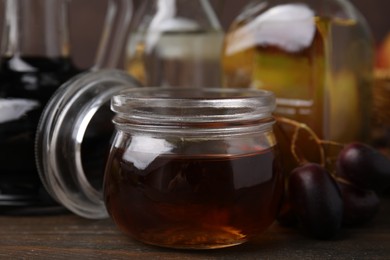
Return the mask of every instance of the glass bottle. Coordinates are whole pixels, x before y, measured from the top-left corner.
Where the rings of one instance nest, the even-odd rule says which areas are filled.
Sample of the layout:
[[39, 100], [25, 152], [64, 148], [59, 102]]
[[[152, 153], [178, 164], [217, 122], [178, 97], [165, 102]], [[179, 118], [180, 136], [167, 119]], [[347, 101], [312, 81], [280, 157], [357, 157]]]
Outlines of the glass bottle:
[[[0, 56], [0, 213], [17, 214], [44, 213], [56, 208], [58, 204], [47, 194], [40, 179], [36, 166], [34, 142], [36, 129], [42, 112], [46, 104], [57, 90], [61, 84], [80, 72], [72, 63], [68, 29], [68, 8], [69, 0], [2, 0], [4, 15]], [[109, 0], [107, 8], [106, 19], [94, 69], [98, 69], [106, 66], [111, 67], [115, 66], [119, 57], [120, 44], [124, 42], [125, 35], [123, 31], [127, 29], [132, 12], [132, 0]]]
[[[286, 150], [297, 149], [307, 160], [327, 162], [332, 156], [334, 146], [327, 146], [332, 142], [341, 143], [367, 140], [370, 126], [371, 88], [373, 65], [373, 40], [365, 19], [347, 0], [255, 0], [247, 5], [229, 28], [224, 45], [223, 63], [224, 75], [224, 86], [229, 87], [243, 87], [265, 89], [273, 91], [277, 98], [276, 115], [291, 120], [283, 120], [282, 132], [290, 138], [286, 142]], [[329, 159], [323, 156], [324, 151], [329, 155]], [[301, 129], [303, 124], [309, 128]], [[327, 140], [326, 144], [318, 141]]]
[[125, 65], [128, 72], [145, 85], [152, 86], [201, 87], [220, 86], [221, 76], [220, 58], [224, 33], [221, 27], [217, 16], [208, 0], [145, 0], [142, 4], [134, 20], [129, 38]]
[[390, 30], [377, 48], [374, 80], [373, 95], [373, 119], [372, 140], [372, 144], [383, 153], [389, 157], [390, 157]]
[[51, 96], [60, 85], [79, 71], [73, 64], [70, 55], [70, 48], [68, 34], [66, 6], [68, 1], [33, 0], [4, 0], [5, 18], [2, 37], [0, 69], [0, 211], [8, 211], [19, 210], [21, 206], [44, 206], [52, 203], [49, 196], [44, 196], [45, 192], [41, 184], [36, 170], [34, 152], [35, 129], [44, 106]]

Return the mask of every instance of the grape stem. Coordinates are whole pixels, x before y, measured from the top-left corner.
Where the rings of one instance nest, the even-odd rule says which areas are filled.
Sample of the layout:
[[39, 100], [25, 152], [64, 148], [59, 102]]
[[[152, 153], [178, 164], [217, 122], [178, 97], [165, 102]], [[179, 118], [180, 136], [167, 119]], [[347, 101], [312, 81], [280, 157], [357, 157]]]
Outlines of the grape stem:
[[356, 187], [356, 185], [355, 185], [348, 180], [339, 176], [335, 175], [331, 175], [336, 182], [347, 185]]
[[275, 118], [278, 123], [285, 124], [295, 127], [291, 139], [291, 145], [290, 149], [293, 156], [297, 163], [301, 165], [307, 163], [307, 160], [301, 156], [298, 155], [298, 149], [297, 145], [299, 133], [300, 130], [305, 130], [310, 136], [318, 145], [320, 156], [320, 165], [325, 167], [326, 161], [326, 157], [325, 150], [323, 145], [328, 145], [337, 146], [343, 148], [345, 145], [334, 141], [320, 139], [319, 137], [307, 124], [299, 122], [295, 120], [279, 116], [275, 116]]
[[319, 140], [320, 144], [326, 144], [330, 145], [339, 146], [341, 148], [343, 148], [345, 145], [344, 144], [333, 141], [327, 140], [320, 140], [320, 142]]
[[303, 164], [307, 162], [307, 160], [298, 156], [296, 143], [297, 143], [299, 131], [302, 129], [308, 132], [310, 135], [319, 146], [320, 158], [320, 162], [321, 166], [325, 166], [325, 153], [324, 148], [319, 144], [323, 144], [325, 142], [332, 142], [330, 141], [325, 141], [321, 140], [315, 132], [307, 125], [303, 123], [290, 119], [283, 117], [275, 116], [276, 121], [282, 123], [288, 124], [295, 127], [291, 142], [291, 151], [294, 158], [299, 164]]
[[[329, 145], [338, 147], [342, 149], [345, 145], [341, 143], [333, 141], [320, 139], [319, 137], [307, 124], [299, 122], [295, 120], [279, 116], [275, 116], [276, 121], [281, 124], [286, 124], [294, 127], [294, 131], [291, 138], [291, 143], [290, 150], [294, 158], [298, 164], [302, 165], [308, 162], [308, 160], [302, 156], [299, 156], [297, 151], [299, 147], [297, 146], [299, 131], [303, 129], [307, 132], [310, 136], [318, 145], [320, 156], [320, 165], [325, 168], [327, 163], [327, 158], [325, 152], [324, 145]], [[354, 185], [347, 180], [338, 176], [336, 172], [330, 171], [329, 173], [334, 180], [340, 183], [348, 185]], [[331, 164], [332, 162], [332, 158], [328, 158], [328, 163]]]

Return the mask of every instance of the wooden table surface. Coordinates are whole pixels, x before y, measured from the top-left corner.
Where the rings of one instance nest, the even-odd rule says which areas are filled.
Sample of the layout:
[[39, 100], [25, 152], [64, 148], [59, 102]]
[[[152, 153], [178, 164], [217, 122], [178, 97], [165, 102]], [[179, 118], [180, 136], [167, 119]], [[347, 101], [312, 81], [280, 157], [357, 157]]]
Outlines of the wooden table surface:
[[309, 239], [295, 230], [283, 228], [276, 223], [260, 238], [256, 241], [239, 246], [225, 249], [198, 251], [174, 250], [155, 247], [142, 244], [127, 237], [118, 231], [110, 220], [91, 220], [83, 219], [72, 214], [65, 214], [46, 216], [12, 217], [0, 216], [0, 259], [7, 259], [141, 259], [390, 259], [390, 198], [382, 198], [381, 211], [371, 223], [363, 227], [344, 229], [337, 239], [330, 241], [321, 241]]

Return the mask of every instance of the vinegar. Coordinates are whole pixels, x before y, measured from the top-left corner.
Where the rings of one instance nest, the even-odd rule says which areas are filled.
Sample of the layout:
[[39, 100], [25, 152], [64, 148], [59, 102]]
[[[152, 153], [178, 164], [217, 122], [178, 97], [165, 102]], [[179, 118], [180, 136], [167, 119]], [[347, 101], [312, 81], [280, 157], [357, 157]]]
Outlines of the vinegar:
[[[225, 41], [223, 61], [224, 77], [224, 83], [226, 87], [238, 87], [265, 89], [275, 92], [277, 99], [277, 106], [275, 114], [280, 117], [284, 117], [306, 125], [321, 139], [340, 143], [340, 144], [358, 140], [362, 141], [367, 139], [369, 133], [371, 102], [371, 78], [370, 43], [358, 39], [363, 39], [364, 32], [356, 21], [348, 19], [332, 19], [325, 17], [312, 17], [313, 32], [300, 31], [301, 35], [310, 34], [306, 43], [301, 43], [271, 42], [256, 37], [256, 28], [247, 36], [243, 37], [243, 30], [252, 20], [236, 23], [230, 28]], [[318, 161], [318, 145], [305, 131], [301, 131], [298, 145], [309, 160]], [[287, 21], [283, 26], [278, 26], [279, 30], [277, 36], [283, 39], [294, 36], [295, 32]], [[281, 125], [285, 138], [292, 139], [294, 127]], [[254, 43], [241, 49], [237, 47], [243, 38]], [[292, 145], [288, 144], [283, 148], [290, 150]], [[283, 151], [282, 156], [289, 152]]]
[[36, 130], [40, 116], [47, 102], [60, 85], [79, 71], [74, 66], [69, 58], [21, 57], [16, 56], [12, 58], [5, 58], [1, 59], [0, 82], [0, 194], [0, 212], [12, 210], [16, 207], [32, 206], [39, 207], [54, 203], [46, 193], [40, 180], [35, 163], [34, 143]]
[[274, 150], [268, 150], [257, 153], [236, 156], [222, 155], [199, 155], [195, 156], [175, 155], [160, 155], [146, 169], [139, 169], [132, 164], [126, 161], [122, 150], [116, 149], [112, 154], [112, 159], [106, 169], [105, 182], [105, 198], [107, 209], [115, 222], [121, 230], [141, 241], [152, 244], [180, 248], [216, 248], [240, 244], [262, 233], [274, 220], [277, 214], [283, 190], [282, 179], [280, 175], [280, 168], [275, 158]]

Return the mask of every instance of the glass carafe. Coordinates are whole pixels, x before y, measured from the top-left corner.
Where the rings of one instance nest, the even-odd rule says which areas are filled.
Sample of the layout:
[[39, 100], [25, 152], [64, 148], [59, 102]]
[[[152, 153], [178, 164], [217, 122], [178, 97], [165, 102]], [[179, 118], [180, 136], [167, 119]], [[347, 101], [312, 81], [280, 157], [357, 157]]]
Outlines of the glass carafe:
[[183, 87], [220, 86], [221, 75], [220, 58], [224, 33], [221, 27], [216, 14], [208, 0], [145, 0], [142, 4], [135, 17], [127, 47], [126, 66], [128, 72], [145, 85], [154, 86], [179, 86]]
[[[68, 0], [3, 0], [4, 16], [0, 57], [0, 213], [24, 214], [42, 212], [46, 212], [57, 205], [46, 193], [39, 178], [35, 163], [34, 146], [35, 133], [41, 113], [47, 102], [60, 85], [81, 71], [73, 65], [68, 32]], [[109, 40], [121, 27], [113, 30], [111, 25], [117, 20], [128, 20], [128, 14], [121, 14], [117, 10], [120, 2], [123, 13], [129, 13], [131, 9], [131, 1], [126, 0], [118, 1], [109, 1], [106, 23], [95, 68], [110, 66], [118, 56], [114, 51], [107, 52], [108, 46], [115, 46], [124, 39]]]
[[[289, 138], [286, 142], [286, 150], [293, 150], [295, 157], [292, 164], [309, 160], [325, 163], [331, 161], [333, 151], [336, 146], [330, 144], [343, 143], [358, 140], [366, 140], [369, 134], [373, 59], [373, 40], [365, 20], [352, 4], [345, 0], [301, 0], [297, 1], [285, 0], [256, 0], [247, 5], [230, 27], [224, 45], [224, 53], [223, 57], [225, 86], [245, 87], [271, 90], [276, 94], [277, 100], [276, 114], [284, 119], [280, 125]], [[324, 143], [320, 140], [331, 141]], [[326, 153], [329, 157], [323, 158]]]

